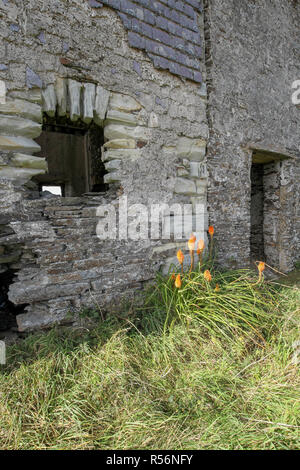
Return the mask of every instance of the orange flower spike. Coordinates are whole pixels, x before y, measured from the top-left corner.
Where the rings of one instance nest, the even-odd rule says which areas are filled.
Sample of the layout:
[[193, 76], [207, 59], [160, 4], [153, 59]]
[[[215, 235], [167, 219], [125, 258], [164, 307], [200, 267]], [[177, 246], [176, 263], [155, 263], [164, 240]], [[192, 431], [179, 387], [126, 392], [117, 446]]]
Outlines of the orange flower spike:
[[184, 256], [180, 248], [177, 253], [177, 258], [180, 264], [182, 264], [184, 260]]
[[220, 288], [219, 284], [216, 284], [215, 289], [214, 289], [217, 293], [220, 289]]
[[201, 271], [202, 260], [202, 256], [205, 246], [204, 240], [202, 239], [200, 239], [197, 246], [197, 252], [199, 260], [199, 271]]
[[179, 287], [180, 289], [182, 285], [181, 276], [179, 273], [176, 277], [175, 282], [175, 287], [179, 289]]
[[209, 226], [208, 231], [208, 232], [210, 236], [210, 245], [209, 256], [210, 260], [212, 260], [213, 252], [213, 242], [214, 228], [213, 226]]
[[178, 261], [181, 265], [181, 270], [183, 274], [183, 267], [184, 255], [181, 250], [180, 248], [177, 253], [177, 257]]
[[258, 268], [259, 272], [263, 272], [265, 269], [265, 264], [264, 262], [260, 262], [258, 265]]
[[213, 226], [209, 226], [208, 230], [210, 237], [213, 237], [214, 233], [214, 227]]
[[191, 260], [190, 272], [192, 271], [194, 264], [194, 254], [195, 246], [196, 236], [195, 236], [192, 234], [188, 242], [188, 247], [190, 252]]
[[171, 280], [175, 281], [176, 277], [174, 273], [171, 275]]
[[200, 239], [197, 246], [197, 253], [199, 256], [201, 252], [202, 253], [205, 247], [205, 244], [203, 239]]
[[262, 277], [262, 273], [265, 269], [265, 263], [263, 262], [259, 262], [258, 266], [257, 266], [259, 273], [259, 281], [261, 281]]
[[207, 282], [211, 282], [212, 278], [211, 274], [209, 270], [205, 270], [204, 275], [204, 277]]
[[184, 259], [184, 255], [181, 250], [180, 248], [177, 253], [177, 258], [180, 264], [183, 264]]
[[196, 236], [192, 235], [191, 236], [188, 242], [188, 247], [190, 252], [195, 250], [195, 246]]

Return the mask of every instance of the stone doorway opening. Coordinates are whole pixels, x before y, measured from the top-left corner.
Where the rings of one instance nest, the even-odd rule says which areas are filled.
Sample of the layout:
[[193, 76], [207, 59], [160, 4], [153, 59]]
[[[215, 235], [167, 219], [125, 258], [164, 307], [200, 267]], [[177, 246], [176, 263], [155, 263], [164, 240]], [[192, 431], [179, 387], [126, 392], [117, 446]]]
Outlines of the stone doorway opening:
[[250, 217], [251, 221], [250, 242], [250, 251], [251, 265], [256, 261], [264, 261], [271, 266], [277, 268], [281, 268], [280, 263], [282, 251], [282, 237], [283, 239], [282, 227], [285, 223], [286, 215], [282, 212], [281, 203], [281, 174], [283, 159], [289, 158], [281, 153], [264, 150], [254, 150], [252, 155], [251, 176], [251, 194]]
[[38, 183], [40, 193], [47, 191], [53, 194], [65, 197], [76, 197], [86, 193], [103, 192], [107, 191], [107, 186], [104, 182], [104, 176], [106, 173], [105, 167], [101, 157], [101, 150], [104, 143], [104, 136], [103, 129], [93, 123], [87, 125], [81, 121], [73, 122], [65, 117], [50, 118], [45, 115], [41, 135], [35, 140], [41, 147], [41, 152], [36, 155], [46, 159], [48, 166], [48, 170], [45, 174], [35, 177], [35, 181]]
[[265, 261], [264, 231], [264, 165], [262, 164], [252, 163], [251, 170], [251, 208], [250, 212], [251, 218], [250, 246], [251, 262], [252, 263], [258, 260]]

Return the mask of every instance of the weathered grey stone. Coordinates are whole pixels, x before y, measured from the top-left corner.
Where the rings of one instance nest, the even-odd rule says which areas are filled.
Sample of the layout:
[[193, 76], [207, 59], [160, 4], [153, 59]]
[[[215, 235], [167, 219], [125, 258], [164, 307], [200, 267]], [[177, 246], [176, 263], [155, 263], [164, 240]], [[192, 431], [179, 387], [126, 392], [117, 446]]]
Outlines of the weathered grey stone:
[[9, 166], [0, 166], [0, 178], [2, 178], [14, 180], [21, 182], [23, 182], [27, 181], [32, 178], [32, 177], [45, 172], [46, 171], [42, 169], [22, 168], [17, 168]]
[[157, 115], [153, 112], [151, 112], [149, 117], [149, 121], [148, 126], [151, 128], [155, 128], [159, 127], [159, 119]]
[[179, 177], [177, 179], [176, 177], [174, 192], [177, 194], [196, 194], [196, 185], [194, 181], [185, 178]]
[[197, 192], [198, 195], [202, 195], [202, 196], [206, 195], [207, 189], [207, 181], [203, 179], [204, 180], [196, 180], [196, 184]]
[[151, 135], [151, 130], [145, 127], [140, 126], [134, 127], [122, 125], [114, 124], [108, 124], [104, 130], [104, 135], [107, 140], [123, 139], [132, 138], [139, 140], [147, 141]]
[[138, 125], [142, 125], [144, 124], [142, 120], [137, 117], [139, 116], [134, 115], [134, 114], [121, 112], [113, 109], [112, 109], [107, 112], [105, 123], [105, 124], [109, 124], [110, 122], [115, 123], [113, 122], [121, 123], [125, 123], [125, 125], [131, 125], [135, 126]]
[[107, 140], [124, 139], [130, 138], [134, 138], [133, 132], [134, 128], [127, 126], [115, 124], [107, 124], [109, 125], [105, 126], [104, 132], [104, 136]]
[[37, 88], [32, 88], [34, 89], [26, 90], [13, 90], [9, 92], [9, 97], [13, 98], [22, 99], [35, 103], [42, 104], [42, 90]]
[[46, 89], [42, 91], [43, 109], [43, 110], [47, 115], [51, 117], [55, 116], [56, 110], [57, 101], [56, 96], [55, 89], [53, 84], [49, 84]]
[[34, 138], [40, 135], [42, 129], [40, 124], [36, 122], [30, 120], [15, 116], [9, 115], [0, 115], [0, 128], [3, 133], [9, 135], [18, 135], [30, 138]]
[[178, 140], [177, 149], [177, 155], [183, 158], [187, 158], [194, 161], [201, 161], [205, 158], [206, 150], [206, 141], [202, 139], [192, 139], [183, 137]]
[[[29, 222], [11, 222], [11, 226], [16, 234], [21, 238], [32, 237], [36, 237], [40, 239], [48, 239], [51, 241], [55, 241], [55, 232], [53, 228], [46, 221], [42, 219], [42, 220], [33, 221]], [[45, 275], [44, 279], [46, 284], [48, 279]]]
[[6, 86], [4, 81], [0, 80], [0, 104], [5, 104], [6, 100]]
[[180, 177], [186, 177], [190, 176], [190, 172], [187, 168], [183, 166], [179, 166], [178, 168], [177, 166], [177, 176]]
[[67, 111], [67, 83], [66, 79], [59, 77], [58, 77], [55, 84], [55, 90], [57, 102], [57, 111], [59, 116], [65, 116]]
[[41, 147], [33, 140], [28, 138], [15, 136], [0, 135], [0, 149], [14, 151], [12, 150], [21, 151], [32, 152], [32, 153], [41, 151]]
[[197, 162], [190, 162], [190, 176], [193, 177], [198, 177], [199, 175], [199, 163]]
[[43, 84], [43, 83], [39, 75], [29, 67], [27, 65], [26, 70], [26, 86], [29, 88], [36, 88], [34, 87], [42, 88]]
[[140, 111], [142, 108], [141, 104], [136, 100], [130, 96], [118, 93], [112, 93], [112, 94], [109, 101], [109, 109], [113, 109], [122, 112], [129, 112]]
[[192, 177], [199, 178], [203, 179], [202, 178], [206, 179], [208, 175], [207, 174], [207, 168], [205, 163], [201, 162], [195, 162], [191, 161], [190, 164], [190, 176]]
[[7, 98], [6, 103], [0, 105], [0, 113], [8, 115], [16, 115], [24, 117], [22, 118], [30, 119], [37, 122], [42, 122], [42, 109], [40, 105], [30, 102], [26, 100], [16, 99]]
[[50, 313], [46, 306], [43, 311], [37, 310], [37, 309], [33, 312], [22, 314], [17, 315], [17, 323], [19, 332], [28, 332], [33, 331], [37, 329], [43, 329], [52, 327], [63, 323], [69, 319], [70, 320], [68, 309], [66, 309], [62, 312], [58, 313]]
[[11, 165], [16, 167], [29, 168], [36, 169], [47, 170], [47, 163], [45, 159], [45, 158], [36, 157], [31, 155], [17, 153], [12, 156], [10, 163]]
[[70, 295], [79, 294], [89, 289], [89, 283], [85, 282], [78, 283], [74, 284], [70, 284], [52, 285], [48, 286], [41, 283], [37, 286], [34, 286], [30, 283], [16, 283], [11, 286], [9, 293], [9, 298], [12, 302], [17, 303], [32, 301], [42, 301], [57, 297], [64, 297]]
[[121, 180], [120, 174], [116, 172], [111, 172], [109, 173], [104, 175], [104, 183], [107, 184], [119, 183]]
[[80, 105], [81, 101], [81, 94], [82, 84], [74, 80], [70, 79], [68, 79], [68, 85], [70, 104], [70, 117], [71, 121], [76, 121], [80, 118], [81, 114], [81, 109]]
[[142, 154], [140, 149], [127, 149], [123, 148], [125, 149], [110, 149], [103, 152], [103, 161], [118, 160], [124, 160], [122, 159], [135, 161], [135, 160], [140, 158]]
[[96, 91], [95, 105], [94, 114], [94, 119], [95, 123], [101, 126], [103, 125], [103, 122], [105, 118], [108, 106], [108, 104], [110, 96], [110, 92], [106, 90], [102, 87], [101, 86], [97, 86]]
[[136, 147], [136, 141], [133, 139], [112, 139], [114, 140], [110, 140], [104, 144], [104, 148], [109, 149], [135, 149]]
[[95, 97], [96, 91], [96, 87], [94, 84], [90, 83], [85, 83], [83, 86], [83, 116], [82, 118], [84, 122], [89, 124], [93, 119], [94, 113]]
[[108, 172], [113, 172], [111, 171], [120, 170], [121, 160], [112, 160], [105, 163], [105, 167]]

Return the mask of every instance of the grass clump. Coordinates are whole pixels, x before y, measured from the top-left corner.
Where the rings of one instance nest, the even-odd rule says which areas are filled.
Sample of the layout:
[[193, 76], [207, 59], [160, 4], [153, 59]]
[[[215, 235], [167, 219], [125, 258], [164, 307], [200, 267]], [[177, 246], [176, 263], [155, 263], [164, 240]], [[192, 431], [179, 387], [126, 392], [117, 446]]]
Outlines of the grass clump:
[[193, 321], [197, 322], [198, 326], [208, 334], [233, 340], [238, 334], [246, 335], [258, 344], [262, 344], [266, 335], [269, 335], [279, 327], [281, 315], [280, 298], [277, 294], [278, 287], [270, 283], [259, 283], [250, 270], [240, 270], [223, 273], [216, 273], [205, 276], [206, 271], [192, 272], [182, 275], [181, 287], [176, 289], [171, 276], [167, 282], [164, 277], [159, 277], [151, 301], [156, 307], [160, 302], [167, 312], [166, 325], [170, 326], [177, 322], [184, 322], [188, 325]]

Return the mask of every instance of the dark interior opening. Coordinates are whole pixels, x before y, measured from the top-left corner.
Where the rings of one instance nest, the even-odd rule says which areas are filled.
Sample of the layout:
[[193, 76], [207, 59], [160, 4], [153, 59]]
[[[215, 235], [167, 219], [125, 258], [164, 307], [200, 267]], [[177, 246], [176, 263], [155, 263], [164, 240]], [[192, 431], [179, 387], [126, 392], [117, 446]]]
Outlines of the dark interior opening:
[[16, 305], [9, 301], [8, 294], [9, 289], [10, 285], [14, 282], [16, 271], [9, 269], [4, 272], [0, 274], [0, 332], [17, 329], [16, 316], [25, 311], [26, 304]]
[[85, 193], [92, 192], [103, 192], [107, 190], [107, 185], [104, 184], [105, 167], [101, 157], [101, 149], [104, 143], [104, 134], [102, 128], [92, 123], [89, 126], [81, 121], [75, 123], [66, 118], [50, 118], [45, 115], [44, 120], [42, 133], [36, 140], [41, 147], [41, 151], [38, 155], [47, 159], [48, 167], [48, 171], [46, 174], [37, 176], [35, 180], [39, 185], [40, 193], [45, 189], [44, 186], [50, 186], [48, 191], [53, 193], [50, 187], [54, 187], [61, 188], [61, 195], [68, 197], [80, 196]]
[[250, 211], [251, 221], [250, 245], [251, 261], [265, 261], [264, 242], [264, 164], [253, 163], [251, 169], [251, 207]]

